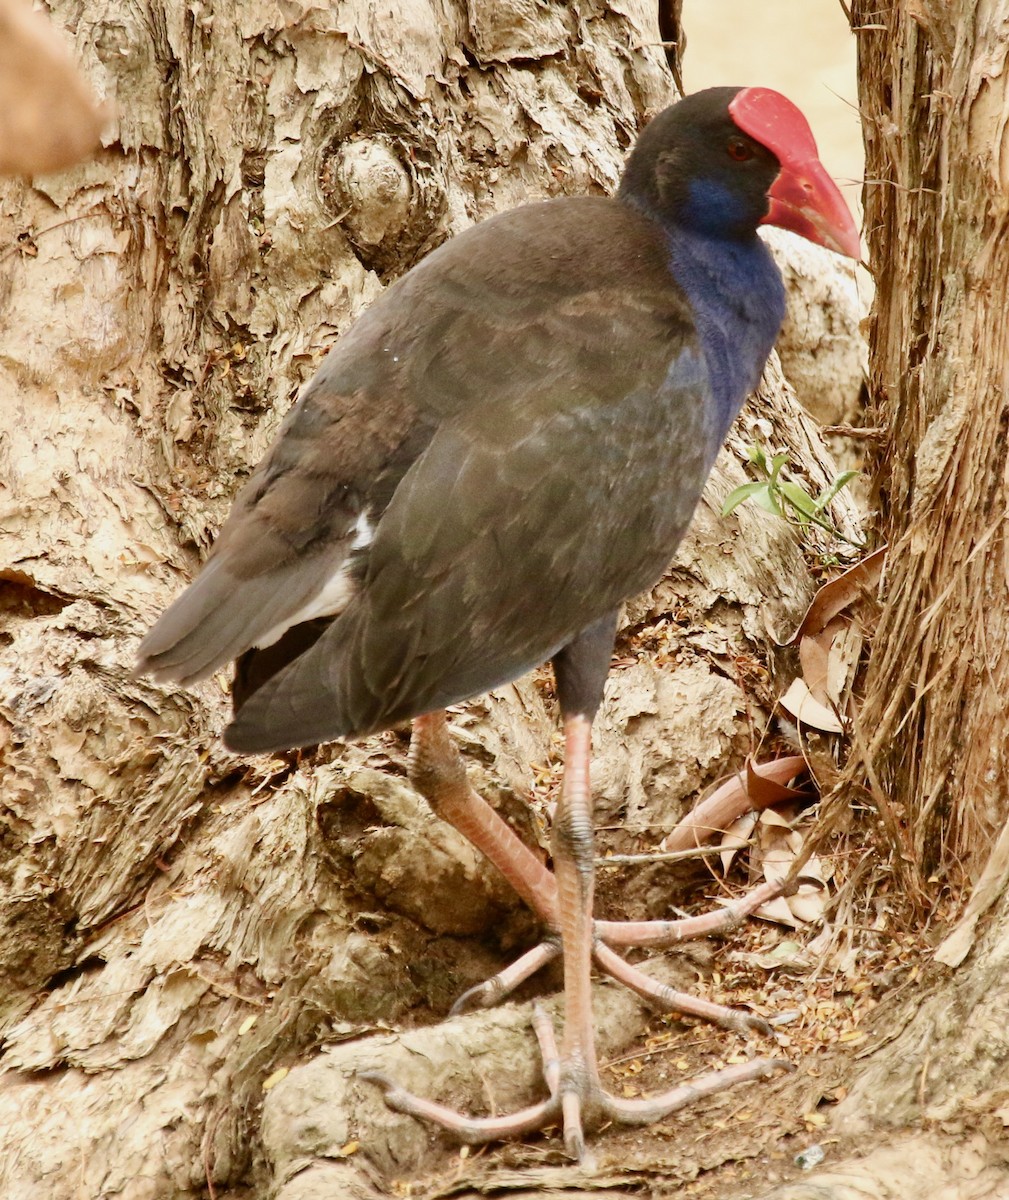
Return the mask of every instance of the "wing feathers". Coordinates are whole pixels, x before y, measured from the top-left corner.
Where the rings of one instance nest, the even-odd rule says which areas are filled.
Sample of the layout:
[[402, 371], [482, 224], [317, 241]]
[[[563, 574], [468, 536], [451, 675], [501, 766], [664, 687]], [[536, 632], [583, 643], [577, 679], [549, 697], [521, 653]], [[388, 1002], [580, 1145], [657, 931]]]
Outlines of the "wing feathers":
[[166, 611], [139, 645], [137, 670], [151, 673], [155, 678], [187, 684], [202, 679], [255, 646], [272, 644], [292, 625], [311, 618], [340, 611], [353, 591], [346, 569], [346, 545], [341, 543], [340, 549], [331, 546], [329, 553], [299, 559], [293, 567], [268, 572], [251, 579], [240, 579], [224, 559], [211, 559], [189, 589]]
[[664, 385], [660, 378], [624, 397], [619, 416], [603, 406], [588, 405], [539, 423], [536, 434], [521, 433], [522, 480], [515, 478], [515, 445], [501, 424], [477, 433], [447, 422], [414, 465], [377, 528], [359, 594], [312, 646], [263, 685], [240, 709], [226, 734], [227, 745], [242, 751], [265, 751], [368, 733], [497, 687], [547, 659], [631, 594], [653, 583], [670, 559], [693, 510], [706, 470], [704, 379], [685, 369], [681, 383]]
[[[204, 573], [153, 629], [141, 646], [140, 666], [168, 679], [194, 680], [304, 621], [348, 604], [316, 639], [298, 639], [299, 624], [276, 645], [292, 647], [293, 662], [273, 648], [245, 659], [249, 684], [234, 693], [241, 707], [226, 739], [235, 749], [275, 749], [373, 730], [513, 679], [659, 574], [692, 508], [696, 465], [707, 453], [695, 413], [705, 403], [706, 379], [668, 380], [671, 361], [695, 342], [689, 306], [668, 272], [666, 243], [651, 222], [612, 200], [561, 200], [494, 219], [446, 244], [387, 292], [339, 342], [288, 418], [277, 442], [239, 497]], [[345, 594], [341, 563], [356, 551], [351, 595]], [[362, 510], [373, 514], [374, 540], [354, 551], [371, 530], [354, 524]], [[668, 481], [680, 473], [671, 513]], [[530, 262], [540, 284], [529, 289]]]

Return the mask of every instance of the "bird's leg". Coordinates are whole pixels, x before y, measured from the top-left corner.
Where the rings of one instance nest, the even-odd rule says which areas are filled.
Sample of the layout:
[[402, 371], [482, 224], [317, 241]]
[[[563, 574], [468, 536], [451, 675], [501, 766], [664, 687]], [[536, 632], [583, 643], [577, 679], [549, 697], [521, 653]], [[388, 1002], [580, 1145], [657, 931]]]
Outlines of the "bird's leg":
[[414, 719], [408, 767], [410, 782], [427, 801], [434, 812], [466, 837], [499, 871], [548, 929], [548, 937], [499, 973], [461, 994], [451, 1009], [452, 1016], [472, 1008], [494, 1005], [561, 952], [557, 931], [557, 888], [553, 875], [498, 814], [469, 784], [463, 760], [448, 728], [445, 711], [440, 710]]
[[565, 720], [565, 767], [561, 793], [552, 825], [551, 842], [557, 886], [564, 968], [564, 1026], [559, 1083], [565, 1148], [571, 1157], [580, 1160], [584, 1154], [584, 1122], [596, 1123], [600, 1117], [600, 1090], [594, 1040], [594, 1022], [591, 998], [591, 969], [593, 946], [593, 910], [595, 870], [593, 820], [589, 779], [591, 744], [591, 720], [580, 713]]
[[695, 916], [670, 920], [653, 919], [641, 921], [616, 921], [596, 920], [595, 925], [596, 937], [610, 946], [668, 947], [680, 942], [728, 932], [740, 925], [763, 905], [783, 894], [788, 889], [777, 882], [767, 882], [753, 888], [739, 899], [730, 902], [719, 909]]
[[[410, 1094], [380, 1072], [367, 1072], [362, 1076], [384, 1088], [387, 1102], [392, 1108], [438, 1125], [470, 1145], [517, 1137], [561, 1120], [565, 1147], [570, 1156], [582, 1161], [585, 1154], [585, 1132], [608, 1120], [626, 1124], [644, 1124], [660, 1119], [701, 1097], [749, 1080], [766, 1077], [789, 1064], [775, 1060], [759, 1059], [706, 1074], [654, 1098], [630, 1100], [610, 1095], [601, 1086], [596, 1058], [590, 984], [593, 954], [615, 976], [640, 992], [634, 969], [596, 939], [592, 911], [594, 887], [594, 843], [589, 778], [591, 719], [578, 713], [565, 719], [565, 774], [552, 834], [558, 921], [564, 959], [564, 1036], [559, 1056], [549, 1020], [538, 1007], [533, 1017], [549, 1094], [545, 1100], [505, 1117], [475, 1118]], [[549, 899], [549, 891], [537, 875], [531, 884], [527, 872], [517, 871], [530, 901]], [[423, 780], [432, 763], [426, 754], [420, 754], [420, 766], [412, 769]], [[494, 824], [478, 818], [472, 824], [484, 837]], [[694, 1014], [713, 1020], [712, 1012], [702, 1011], [704, 1002], [692, 1001]], [[444, 720], [430, 723], [424, 736], [433, 742], [432, 729], [444, 728]], [[445, 747], [435, 751], [435, 776], [439, 773]], [[495, 845], [507, 844], [507, 839], [495, 838]]]
[[[499, 973], [463, 993], [452, 1006], [452, 1015], [497, 1003], [561, 952], [557, 884], [553, 875], [469, 783], [461, 755], [449, 731], [444, 711], [439, 711], [414, 719], [409, 765], [410, 780], [436, 813], [463, 834], [500, 872], [540, 919], [549, 932], [544, 940]], [[776, 884], [764, 884], [726, 907], [701, 916], [682, 919], [633, 922], [598, 921], [594, 923], [594, 953], [598, 967], [660, 1009], [703, 1018], [730, 1029], [746, 1026], [766, 1032], [766, 1023], [749, 1013], [689, 997], [659, 984], [606, 947], [611, 946], [663, 947], [729, 930], [782, 890]]]
[[408, 767], [410, 781], [436, 814], [465, 836], [501, 873], [513, 888], [550, 929], [557, 928], [557, 886], [550, 871], [469, 783], [462, 758], [448, 728], [444, 709], [414, 719]]
[[[756, 1060], [728, 1070], [712, 1072], [667, 1093], [644, 1100], [628, 1100], [605, 1093], [600, 1082], [595, 1051], [595, 1034], [590, 989], [592, 955], [611, 975], [654, 1002], [672, 999], [672, 1007], [738, 1030], [749, 1026], [749, 1015], [675, 993], [636, 971], [595, 936], [593, 914], [595, 860], [593, 815], [590, 788], [591, 718], [577, 713], [565, 719], [565, 774], [552, 830], [552, 850], [558, 890], [564, 969], [564, 1033], [560, 1058], [559, 1089], [565, 1149], [571, 1157], [581, 1162], [585, 1153], [585, 1132], [608, 1119], [627, 1124], [646, 1123], [663, 1117], [700, 1097], [749, 1079], [765, 1077], [786, 1064], [772, 1060]], [[643, 991], [639, 979], [648, 985]]]
[[596, 921], [594, 955], [597, 967], [662, 1011], [673, 1011], [704, 1020], [735, 1032], [755, 1031], [768, 1035], [773, 1033], [770, 1023], [755, 1014], [691, 996], [662, 984], [625, 960], [612, 949], [613, 945], [660, 946], [729, 930], [740, 924], [764, 904], [784, 893], [786, 889], [778, 883], [768, 881], [721, 909], [693, 917], [670, 921], [616, 922]]

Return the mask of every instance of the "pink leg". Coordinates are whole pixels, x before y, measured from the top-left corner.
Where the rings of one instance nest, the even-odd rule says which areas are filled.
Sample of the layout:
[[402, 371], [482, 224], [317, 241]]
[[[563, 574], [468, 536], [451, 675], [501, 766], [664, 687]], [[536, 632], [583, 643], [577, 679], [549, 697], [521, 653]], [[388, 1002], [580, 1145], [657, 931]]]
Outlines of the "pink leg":
[[[453, 1014], [497, 1003], [559, 953], [558, 891], [555, 877], [468, 782], [463, 762], [448, 728], [445, 713], [440, 711], [415, 719], [410, 758], [410, 779], [435, 812], [462, 833], [495, 866], [553, 934], [502, 971], [459, 997], [452, 1009]], [[756, 888], [741, 899], [710, 913], [685, 919], [630, 922], [595, 921], [594, 940], [610, 946], [662, 947], [730, 930], [783, 890], [779, 885], [767, 883]], [[659, 986], [614, 954], [595, 955], [598, 966], [659, 1007], [699, 1016], [698, 1005], [707, 1012], [719, 1012], [716, 1023], [733, 1026], [753, 1020], [742, 1012], [734, 1022], [721, 1007], [697, 1001]], [[730, 823], [739, 813], [722, 804], [717, 819]]]
[[673, 1011], [704, 1020], [731, 1031], [744, 1033], [753, 1030], [770, 1036], [773, 1031], [769, 1023], [755, 1014], [721, 1005], [675, 990], [651, 977], [630, 964], [601, 942], [597, 942], [594, 951], [595, 960], [603, 971], [661, 1011]]
[[551, 842], [558, 893], [564, 961], [564, 1035], [562, 1044], [560, 1089], [565, 1151], [579, 1162], [585, 1156], [584, 1124], [598, 1122], [601, 1094], [595, 1050], [591, 987], [591, 968], [593, 944], [594, 858], [594, 836], [589, 779], [591, 744], [591, 722], [583, 716], [573, 716], [565, 721], [565, 772], [560, 796], [553, 822]]
[[560, 940], [546, 940], [529, 950], [513, 963], [482, 983], [471, 988], [458, 997], [449, 1013], [454, 1016], [464, 1012], [495, 1005], [547, 963], [554, 960], [561, 952]]
[[732, 902], [719, 909], [693, 917], [669, 921], [655, 920], [636, 922], [595, 921], [596, 936], [610, 946], [664, 947], [685, 941], [729, 931], [740, 925], [763, 905], [783, 894], [785, 889], [782, 884], [769, 882], [758, 886], [738, 900]]
[[409, 762], [409, 779], [437, 815], [455, 827], [497, 868], [513, 888], [550, 928], [557, 928], [557, 886], [551, 873], [494, 810], [469, 784], [462, 759], [448, 729], [445, 711], [438, 711], [414, 719]]
[[[581, 1161], [585, 1152], [585, 1130], [608, 1120], [641, 1125], [681, 1108], [697, 1098], [744, 1081], [764, 1077], [789, 1064], [776, 1060], [758, 1060], [705, 1075], [651, 1100], [626, 1100], [604, 1093], [598, 1077], [590, 986], [592, 960], [646, 999], [736, 1029], [767, 1026], [758, 1018], [671, 991], [630, 965], [604, 943], [632, 944], [638, 936], [652, 946], [731, 927], [770, 896], [767, 886], [723, 912], [683, 922], [593, 922], [594, 846], [589, 779], [591, 722], [579, 715], [565, 720], [565, 777], [551, 836], [556, 875], [552, 875], [468, 784], [460, 759], [448, 735], [444, 714], [438, 713], [416, 721], [410, 776], [438, 814], [449, 820], [488, 856], [551, 929], [558, 931], [564, 956], [564, 1038], [559, 1056], [548, 1017], [537, 1007], [534, 1018], [549, 1094], [548, 1099], [505, 1118], [474, 1118], [409, 1094], [384, 1075], [369, 1072], [365, 1077], [385, 1088], [389, 1106], [446, 1128], [467, 1144], [517, 1137], [561, 1118], [567, 1153]], [[465, 1004], [480, 1003], [503, 994], [557, 954], [556, 938], [550, 938], [460, 1001]]]

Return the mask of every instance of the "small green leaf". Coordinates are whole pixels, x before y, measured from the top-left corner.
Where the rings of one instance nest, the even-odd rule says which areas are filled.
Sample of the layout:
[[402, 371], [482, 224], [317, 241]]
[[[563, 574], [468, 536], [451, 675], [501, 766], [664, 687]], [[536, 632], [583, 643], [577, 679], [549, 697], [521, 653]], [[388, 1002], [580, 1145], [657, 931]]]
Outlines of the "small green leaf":
[[817, 498], [815, 502], [816, 509], [819, 513], [826, 507], [847, 483], [860, 474], [858, 470], [846, 470], [838, 475], [833, 481]]
[[774, 485], [782, 468], [787, 462], [788, 458], [787, 453], [782, 452], [774, 455], [771, 461], [770, 482]]
[[800, 485], [789, 480], [778, 483], [779, 489], [789, 504], [799, 513], [807, 519], [817, 515], [818, 509], [816, 502]]
[[728, 516], [745, 501], [751, 498], [769, 513], [780, 518], [797, 523], [804, 533], [808, 533], [810, 525], [815, 525], [834, 536], [855, 546], [862, 545], [846, 537], [824, 517], [823, 510], [844, 486], [860, 472], [852, 470], [841, 472], [815, 500], [800, 484], [788, 479], [781, 481], [779, 476], [789, 460], [786, 452], [775, 453], [769, 460], [765, 450], [760, 444], [752, 444], [746, 448], [747, 459], [764, 475], [764, 479], [746, 483], [734, 489], [723, 501], [722, 516]]
[[768, 485], [763, 481], [752, 481], [739, 486], [731, 491], [725, 499], [722, 506], [721, 513], [723, 517], [731, 514], [741, 503], [761, 490], [766, 490]]
[[765, 474], [769, 474], [767, 463], [766, 456], [762, 447], [755, 444], [748, 446], [746, 451], [749, 461], [760, 468]]
[[753, 494], [754, 500], [764, 509], [775, 516], [783, 517], [784, 513], [775, 491], [769, 482], [761, 485]]

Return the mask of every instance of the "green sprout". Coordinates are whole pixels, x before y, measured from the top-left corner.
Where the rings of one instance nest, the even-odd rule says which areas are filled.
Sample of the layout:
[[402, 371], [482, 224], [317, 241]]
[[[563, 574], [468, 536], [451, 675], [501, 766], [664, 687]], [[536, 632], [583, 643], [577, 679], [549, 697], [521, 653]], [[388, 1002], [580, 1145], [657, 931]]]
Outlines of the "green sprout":
[[838, 474], [826, 488], [815, 498], [794, 480], [781, 478], [781, 473], [788, 460], [788, 454], [776, 453], [769, 461], [763, 448], [757, 445], [747, 447], [747, 457], [764, 477], [739, 486], [729, 493], [722, 506], [722, 516], [728, 516], [743, 502], [751, 498], [768, 512], [797, 525], [805, 533], [812, 524], [851, 545], [863, 548], [861, 544], [843, 535], [824, 515], [826, 508], [834, 498], [859, 472], [855, 470], [846, 470]]

